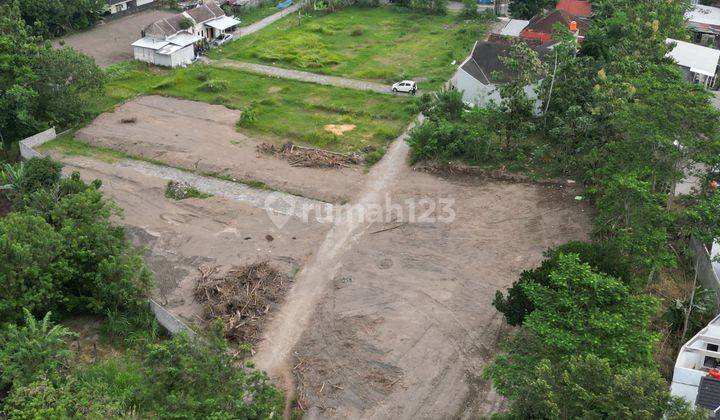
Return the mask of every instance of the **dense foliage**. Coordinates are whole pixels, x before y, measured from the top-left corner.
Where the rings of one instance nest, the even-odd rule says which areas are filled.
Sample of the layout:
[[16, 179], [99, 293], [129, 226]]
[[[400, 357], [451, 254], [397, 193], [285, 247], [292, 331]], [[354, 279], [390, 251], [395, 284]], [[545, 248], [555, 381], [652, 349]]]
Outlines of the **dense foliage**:
[[58, 312], [86, 312], [104, 315], [111, 313], [139, 314], [146, 311], [146, 299], [152, 283], [151, 276], [139, 254], [128, 245], [123, 229], [113, 224], [111, 219], [119, 210], [101, 194], [99, 180], [88, 185], [82, 181], [77, 173], [66, 179], [60, 179], [60, 165], [47, 158], [39, 159], [35, 158], [26, 163], [11, 195], [14, 211], [0, 221], [0, 285], [0, 323], [21, 320], [23, 307], [38, 316], [50, 310]]
[[181, 335], [165, 341], [146, 344], [124, 356], [109, 359], [87, 366], [72, 363], [73, 353], [62, 338], [69, 334], [67, 330], [48, 321], [48, 316], [37, 322], [28, 312], [25, 326], [10, 325], [0, 332], [0, 362], [0, 375], [4, 389], [12, 385], [6, 399], [0, 403], [0, 409], [9, 419], [26, 418], [222, 418], [267, 419], [280, 416], [283, 404], [283, 395], [269, 384], [267, 377], [261, 372], [251, 368], [236, 366], [220, 333], [196, 339]]
[[107, 4], [106, 0], [49, 0], [45, 1], [31, 0], [16, 0], [19, 7], [22, 18], [34, 35], [39, 35], [45, 37], [59, 36], [69, 31], [87, 29], [100, 18]]
[[6, 151], [15, 142], [53, 125], [67, 126], [80, 120], [85, 114], [88, 102], [92, 96], [100, 92], [104, 78], [102, 71], [97, 67], [93, 59], [72, 49], [53, 49], [39, 37], [33, 35], [32, 30], [22, 18], [19, 3], [15, 1], [0, 3], [0, 107], [3, 111], [0, 115], [0, 133]]

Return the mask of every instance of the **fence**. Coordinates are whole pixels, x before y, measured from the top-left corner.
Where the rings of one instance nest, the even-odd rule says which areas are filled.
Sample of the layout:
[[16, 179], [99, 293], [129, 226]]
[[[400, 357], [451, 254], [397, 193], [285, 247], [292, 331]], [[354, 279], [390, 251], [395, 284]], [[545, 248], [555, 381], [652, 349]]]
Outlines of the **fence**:
[[[172, 334], [182, 331], [186, 332], [190, 336], [194, 338], [195, 332], [179, 319], [166, 310], [166, 309], [152, 299], [149, 299], [149, 306], [159, 324]], [[38, 152], [36, 148], [58, 137], [54, 126], [51, 128], [24, 139], [19, 142], [21, 157], [26, 160], [36, 157], [43, 157], [42, 153]], [[62, 135], [70, 130], [58, 134]]]
[[689, 245], [693, 255], [694, 263], [697, 268], [697, 275], [698, 281], [703, 287], [714, 290], [716, 293], [716, 299], [719, 305], [720, 303], [720, 280], [714, 270], [710, 253], [705, 245], [695, 237], [691, 237]]

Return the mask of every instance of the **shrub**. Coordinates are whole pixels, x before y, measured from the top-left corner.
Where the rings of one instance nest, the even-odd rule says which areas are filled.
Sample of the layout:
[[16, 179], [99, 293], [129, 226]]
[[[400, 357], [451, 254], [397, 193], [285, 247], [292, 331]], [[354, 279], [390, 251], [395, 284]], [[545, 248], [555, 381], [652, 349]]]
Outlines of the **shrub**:
[[242, 110], [240, 117], [237, 123], [237, 127], [249, 127], [253, 125], [257, 119], [257, 112], [255, 104], [250, 104]]
[[36, 320], [28, 310], [24, 308], [25, 325], [20, 327], [14, 324], [7, 324], [0, 332], [0, 389], [5, 388], [26, 385], [59, 369], [65, 367], [72, 353], [69, 349], [65, 339], [73, 335], [68, 329], [62, 326], [52, 324], [49, 311], [40, 322]]
[[197, 198], [202, 199], [206, 198], [211, 197], [211, 194], [205, 193], [193, 187], [186, 184], [174, 181], [169, 181], [166, 186], [165, 193], [165, 197], [177, 200], [180, 200], [188, 198]]
[[60, 179], [62, 166], [61, 164], [52, 160], [48, 156], [41, 158], [33, 158], [27, 161], [24, 165], [21, 178], [16, 186], [17, 191], [21, 194], [56, 185]]
[[227, 90], [229, 87], [229, 83], [224, 80], [213, 79], [209, 79], [204, 82], [200, 84], [198, 89], [207, 92], [219, 92]]

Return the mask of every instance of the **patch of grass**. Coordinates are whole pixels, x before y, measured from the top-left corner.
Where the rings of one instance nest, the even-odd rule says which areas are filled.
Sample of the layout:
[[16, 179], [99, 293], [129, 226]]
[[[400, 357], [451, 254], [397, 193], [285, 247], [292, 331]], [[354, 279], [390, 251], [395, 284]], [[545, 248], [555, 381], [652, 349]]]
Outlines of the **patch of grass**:
[[203, 192], [199, 190], [194, 187], [187, 185], [174, 181], [168, 181], [165, 191], [164, 195], [168, 198], [176, 200], [181, 200], [189, 198], [205, 199], [206, 198], [212, 197], [212, 195], [208, 193]]
[[46, 143], [37, 149], [41, 152], [46, 152], [52, 150], [57, 150], [69, 156], [82, 156], [95, 158], [105, 162], [112, 163], [118, 160], [131, 158], [126, 153], [109, 148], [92, 146], [76, 139], [70, 134], [66, 134]]
[[[142, 64], [136, 64], [108, 80], [105, 95], [99, 95], [93, 111], [100, 112], [109, 110], [119, 103], [141, 94], [158, 94], [223, 105], [232, 109], [243, 110], [252, 109], [253, 121], [244, 121], [238, 130], [251, 134], [278, 137], [280, 141], [291, 140], [343, 152], [357, 151], [368, 145], [382, 147], [399, 133], [416, 112], [415, 99], [405, 96], [393, 96], [370, 92], [268, 77], [232, 69], [198, 65], [170, 70], [150, 68]], [[354, 124], [357, 128], [341, 136], [334, 137], [323, 128], [331, 124]], [[222, 89], [207, 90], [208, 81], [222, 81]]]
[[377, 81], [386, 83], [405, 78], [417, 79], [422, 89], [437, 90], [452, 74], [457, 66], [469, 53], [474, 42], [483, 37], [488, 27], [486, 19], [460, 20], [453, 16], [427, 15], [392, 6], [375, 8], [351, 7], [331, 14], [306, 17], [298, 24], [297, 19], [284, 19], [263, 30], [228, 44], [223, 50], [211, 52], [211, 56], [276, 65], [281, 67], [305, 69], [320, 73]]
[[241, 19], [240, 27], [248, 26], [280, 11], [276, 6], [277, 2], [266, 2], [258, 7], [251, 7], [243, 8], [239, 13], [240, 21]]

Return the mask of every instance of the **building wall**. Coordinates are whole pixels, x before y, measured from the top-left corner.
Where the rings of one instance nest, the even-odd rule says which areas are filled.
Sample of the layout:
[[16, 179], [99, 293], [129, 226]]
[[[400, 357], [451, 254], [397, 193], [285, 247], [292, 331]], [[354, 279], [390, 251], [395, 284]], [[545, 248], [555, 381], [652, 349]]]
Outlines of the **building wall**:
[[463, 93], [463, 101], [483, 107], [488, 105], [491, 100], [498, 102], [500, 101], [500, 96], [495, 85], [485, 85], [473, 77], [463, 70], [459, 69], [454, 80], [454, 84], [455, 88]]
[[138, 7], [147, 4], [154, 2], [154, 0], [137, 0], [136, 4]]
[[172, 67], [172, 55], [165, 55], [157, 54], [157, 52], [154, 56], [154, 63], [159, 66]]
[[172, 67], [179, 66], [183, 64], [187, 64], [191, 63], [195, 56], [194, 53], [194, 49], [192, 45], [189, 45], [177, 51], [171, 55], [171, 63]]
[[150, 63], [155, 63], [155, 51], [151, 49], [142, 47], [134, 46], [134, 58], [137, 60]]

